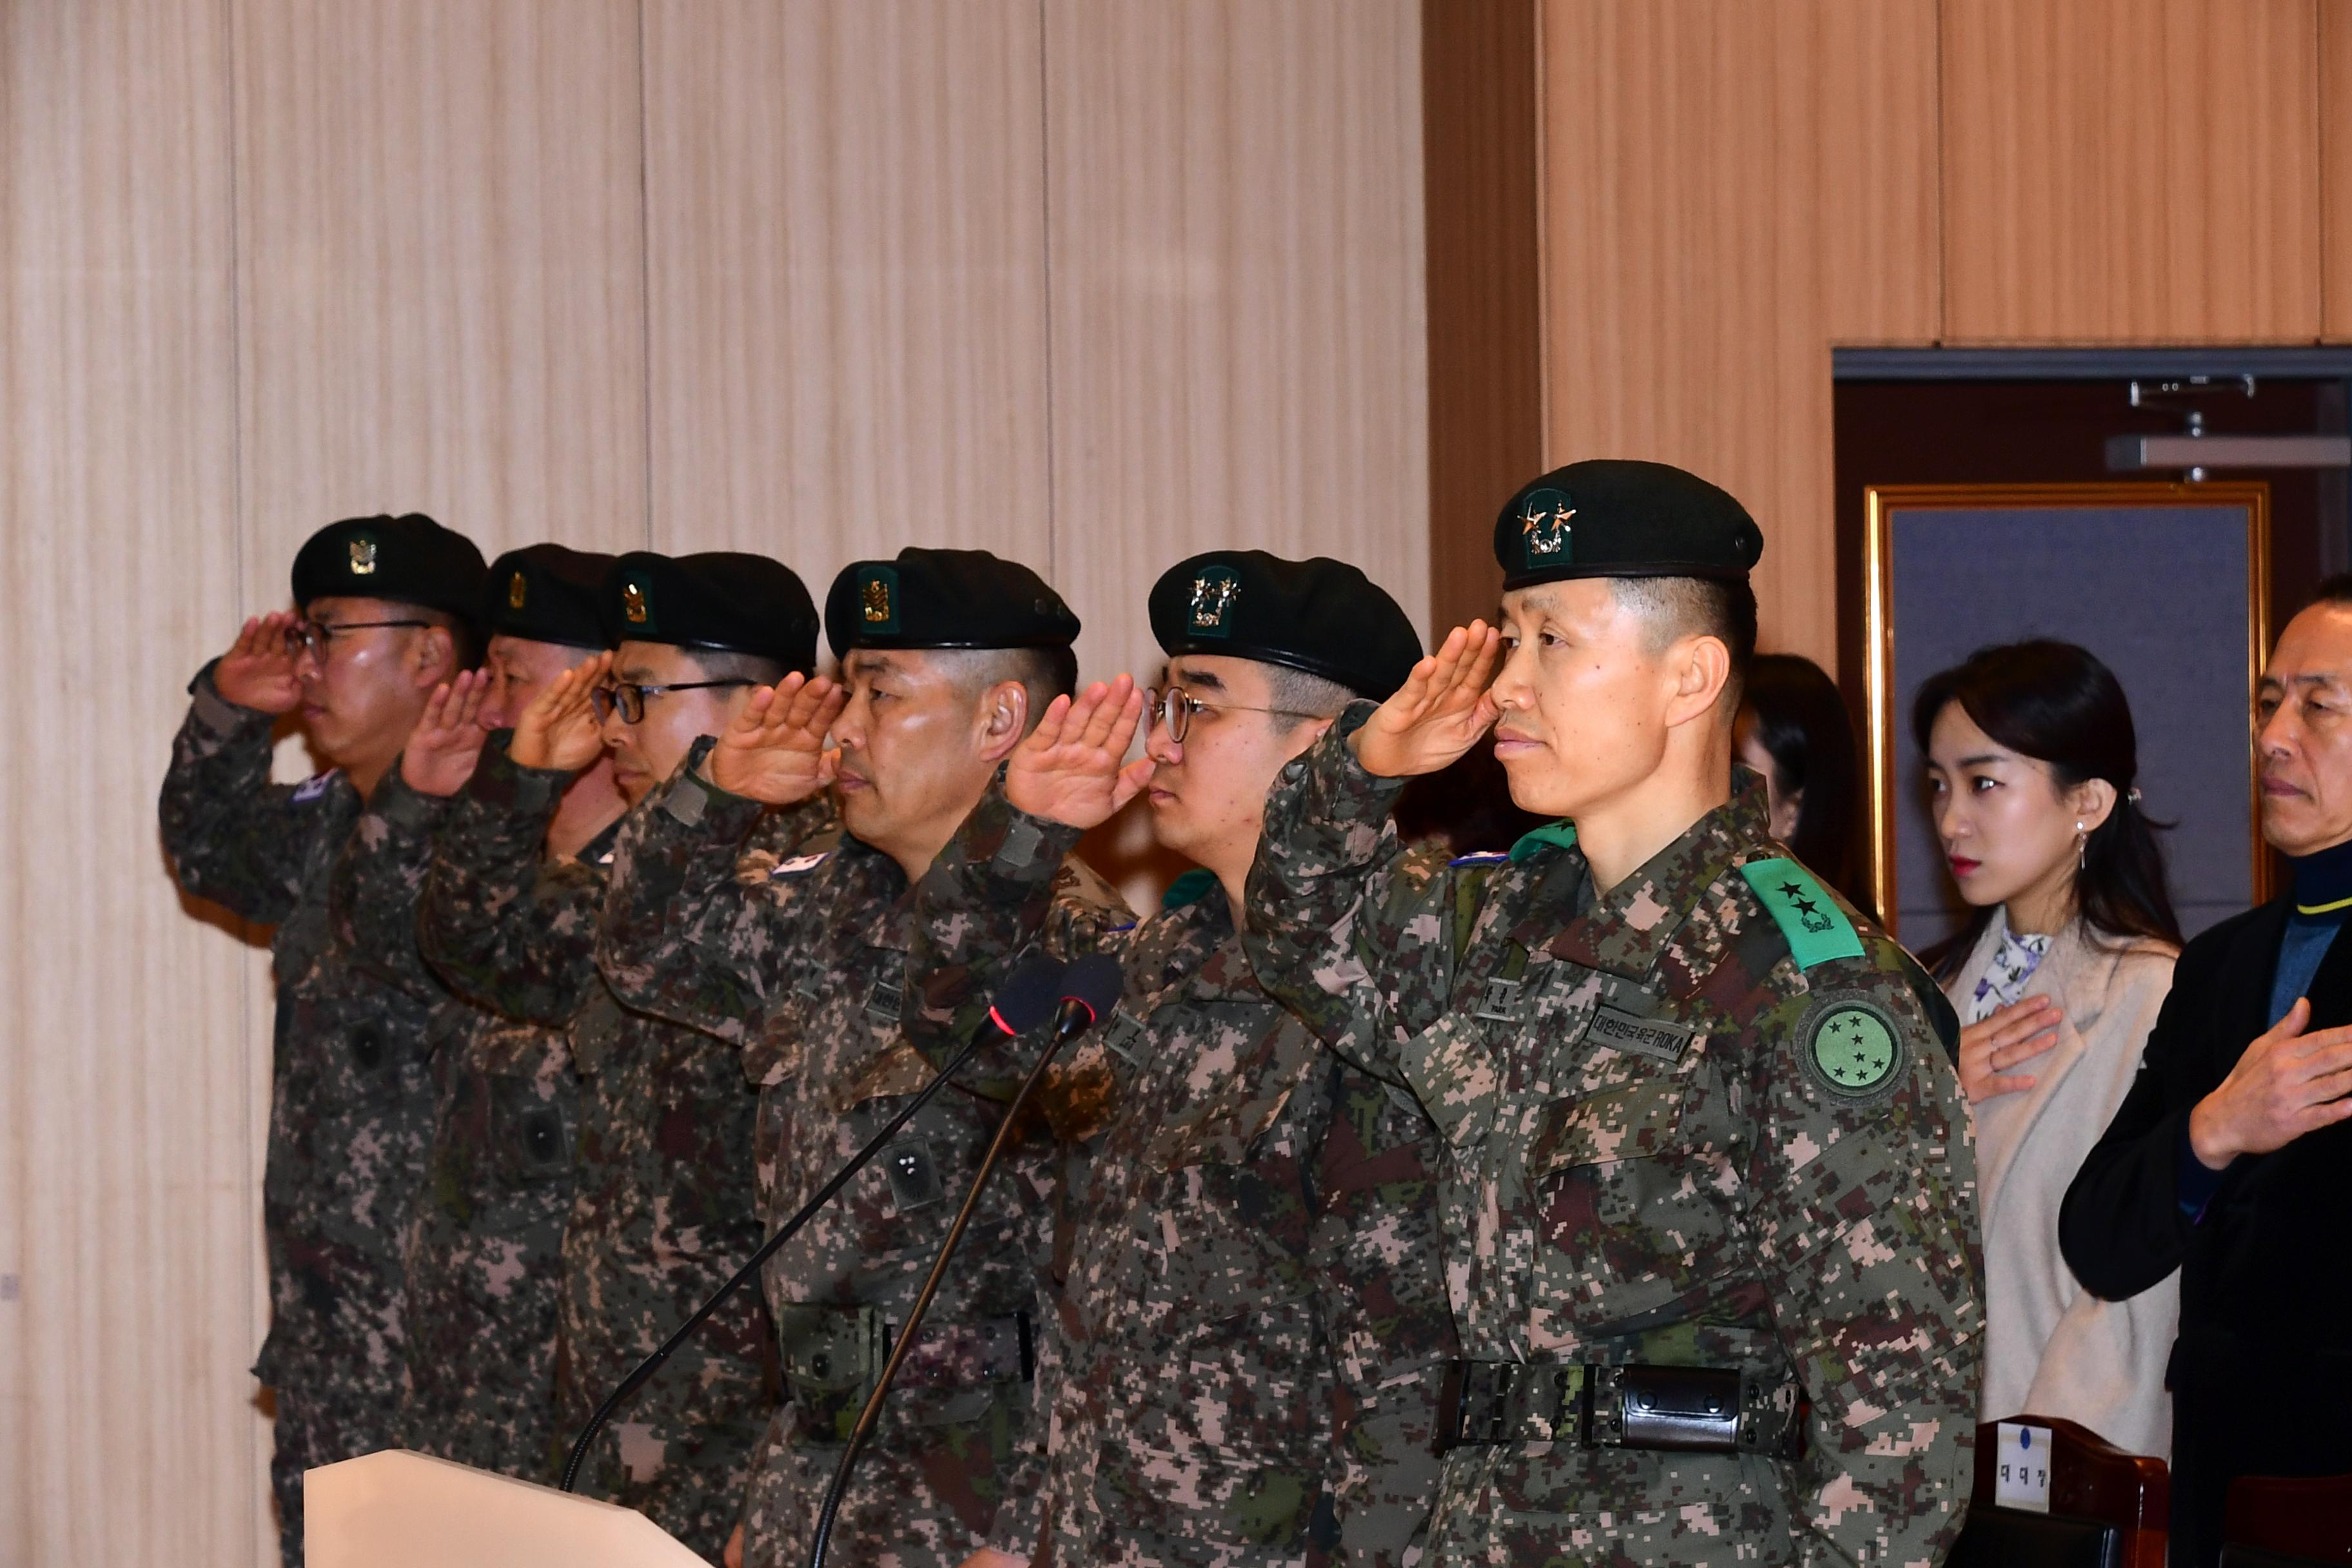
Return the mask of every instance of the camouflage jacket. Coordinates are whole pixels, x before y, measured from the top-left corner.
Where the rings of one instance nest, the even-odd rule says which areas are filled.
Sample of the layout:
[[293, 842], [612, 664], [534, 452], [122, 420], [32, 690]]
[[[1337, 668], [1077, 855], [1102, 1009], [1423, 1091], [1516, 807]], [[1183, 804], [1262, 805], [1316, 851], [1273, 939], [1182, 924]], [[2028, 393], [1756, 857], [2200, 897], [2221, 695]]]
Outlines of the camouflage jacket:
[[417, 1183], [433, 1107], [425, 1055], [442, 996], [406, 986], [356, 961], [333, 906], [377, 874], [401, 878], [359, 829], [364, 808], [359, 794], [339, 772], [292, 787], [270, 783], [273, 717], [222, 700], [206, 668], [191, 686], [192, 708], [178, 734], [161, 796], [162, 837], [181, 887], [251, 921], [276, 926], [272, 945], [278, 997], [263, 1203], [273, 1321], [254, 1373], [275, 1389], [332, 1398], [338, 1409], [367, 1413], [348, 1435], [350, 1455], [391, 1443], [404, 1380], [402, 1237]]
[[[1736, 1368], [1787, 1402], [1799, 1384], [1811, 1402], [1802, 1458], [1678, 1453], [1523, 1439], [1449, 1452], [1431, 1536], [1439, 1562], [1937, 1563], [1956, 1536], [1969, 1494], [1980, 1342], [1980, 1277], [1969, 1122], [1914, 963], [1884, 935], [1824, 913], [1819, 888], [1767, 836], [1756, 781], [1605, 894], [1598, 894], [1568, 828], [1541, 829], [1504, 857], [1454, 863], [1403, 849], [1386, 816], [1402, 782], [1368, 775], [1344, 742], [1369, 710], [1360, 705], [1277, 783], [1252, 881], [1249, 948], [1262, 976], [1349, 1055], [1410, 1086], [1448, 1141], [1443, 1191], [1448, 1287], [1468, 1358], [1553, 1366], [1565, 1391], [1602, 1367], [1641, 1363]], [[1765, 897], [1802, 922], [1802, 954]]]
[[[1056, 1129], [1091, 1152], [1066, 1205], [1049, 1447], [1042, 1478], [1053, 1562], [1074, 1564], [1403, 1563], [1418, 1545], [1438, 1477], [1433, 1428], [1444, 1362], [1455, 1352], [1439, 1265], [1435, 1128], [1412, 1100], [1327, 1051], [1304, 1022], [1267, 996], [1249, 970], [1223, 889], [1213, 884], [1130, 928], [1101, 931], [1095, 945], [1121, 958], [1125, 995], [1056, 1079]], [[918, 887], [915, 973], [926, 976], [917, 1027], [950, 1025], [970, 999], [989, 994], [1040, 925], [1056, 871], [1079, 834], [1013, 807], [992, 789]], [[1025, 1556], [1034, 1542], [998, 1531], [997, 1548]]]
[[[743, 1070], [761, 1086], [757, 1149], [759, 1213], [772, 1227], [790, 1216], [935, 1074], [936, 1063], [909, 1044], [901, 1027], [911, 922], [908, 882], [893, 859], [826, 824], [785, 853], [747, 843], [764, 808], [709, 785], [697, 771], [707, 742], [631, 821], [620, 846], [600, 959], [610, 984], [630, 1004], [719, 1034], [743, 1047]], [[1004, 1069], [999, 1065], [942, 1092], [766, 1267], [763, 1282], [779, 1333], [788, 1404], [760, 1458], [747, 1514], [747, 1565], [804, 1562], [815, 1513], [847, 1434], [1001, 1118]], [[987, 1188], [845, 1500], [835, 1534], [839, 1563], [957, 1563], [986, 1540], [1030, 1404], [1026, 1342], [1040, 1317], [1038, 1258], [1055, 1167], [1034, 1155], [1009, 1161]], [[1074, 871], [1056, 896], [1056, 942], [1074, 926], [1128, 919], [1115, 897]]]
[[[513, 1019], [452, 998], [436, 1025], [430, 1049], [436, 1109], [423, 1180], [405, 1244], [408, 1377], [399, 1431], [403, 1447], [527, 1479], [553, 1481], [555, 1343], [562, 1234], [572, 1201], [572, 1162], [580, 1092], [562, 1028]], [[440, 988], [420, 954], [415, 914], [436, 828], [448, 805], [409, 789], [394, 769], [371, 800], [361, 837], [394, 851], [370, 862], [393, 868], [380, 886], [336, 901], [349, 912], [352, 950], [399, 984]], [[583, 849], [578, 858], [593, 866], [609, 857], [617, 822]]]
[[[731, 1049], [710, 1036], [621, 1006], [598, 977], [593, 953], [609, 868], [588, 858], [548, 862], [541, 849], [570, 774], [517, 766], [495, 734], [467, 788], [452, 800], [437, 832], [418, 929], [425, 956], [457, 992], [517, 1021], [561, 1029], [580, 1082], [572, 1201], [562, 1239], [554, 1448], [566, 1449], [593, 1411], [620, 1381], [749, 1257], [760, 1236], [751, 1204], [751, 1137], [753, 1105]], [[583, 1468], [582, 1490], [641, 1509], [691, 1548], [714, 1561], [739, 1518], [751, 1451], [773, 1406], [766, 1364], [767, 1323], [755, 1298], [730, 1300], [615, 1416]]]

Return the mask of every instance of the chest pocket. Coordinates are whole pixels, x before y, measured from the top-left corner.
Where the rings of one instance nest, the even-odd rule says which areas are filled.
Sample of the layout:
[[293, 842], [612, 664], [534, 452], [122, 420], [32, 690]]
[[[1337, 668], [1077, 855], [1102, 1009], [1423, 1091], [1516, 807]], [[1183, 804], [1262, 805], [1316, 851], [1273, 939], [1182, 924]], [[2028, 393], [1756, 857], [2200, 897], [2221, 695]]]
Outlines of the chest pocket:
[[1724, 1185], [1727, 1168], [1696, 1105], [1706, 1092], [1703, 1037], [1675, 1070], [1666, 1071], [1642, 1058], [1606, 1052], [1588, 1065], [1589, 1072], [1628, 1075], [1544, 1105], [1535, 1113], [1526, 1175], [1534, 1236], [1531, 1345], [1539, 1351], [1569, 1348], [1688, 1298], [1695, 1310], [1710, 1280], [1738, 1266], [1734, 1212]]
[[1254, 1146], [1280, 1118], [1301, 1082], [1321, 1059], [1319, 1045], [1297, 1018], [1284, 1011], [1269, 1026], [1268, 1009], [1250, 1007], [1230, 1019], [1213, 1016], [1209, 1028], [1255, 1029], [1234, 1068], [1221, 1076], [1216, 1088], [1196, 1101], [1181, 1104], [1150, 1144], [1149, 1161], [1156, 1170], [1171, 1171], [1200, 1165], [1241, 1165], [1249, 1163]]

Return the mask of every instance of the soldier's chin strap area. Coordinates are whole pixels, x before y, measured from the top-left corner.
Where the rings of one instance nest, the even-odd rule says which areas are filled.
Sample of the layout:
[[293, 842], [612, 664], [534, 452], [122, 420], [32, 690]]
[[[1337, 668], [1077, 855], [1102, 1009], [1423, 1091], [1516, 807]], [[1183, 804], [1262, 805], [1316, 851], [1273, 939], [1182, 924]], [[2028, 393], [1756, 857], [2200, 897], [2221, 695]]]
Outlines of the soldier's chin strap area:
[[972, 1039], [797, 1211], [758, 1248], [748, 1260], [613, 1390], [585, 1425], [569, 1451], [560, 1482], [562, 1491], [574, 1491], [579, 1471], [594, 1439], [617, 1411], [732, 1293], [757, 1277], [763, 1264], [816, 1214], [822, 1210], [976, 1054], [1001, 1037], [1016, 1037], [1047, 1019], [1070, 988], [1064, 983], [1069, 965], [1040, 952], [1024, 963], [1000, 990], [987, 1016], [989, 1026], [977, 1030]]
[[1018, 1089], [972, 1178], [962, 1203], [850, 1434], [824, 1498], [813, 1537], [809, 1568], [824, 1568], [833, 1528], [860, 1453], [877, 1424], [896, 1375], [917, 1334], [997, 1163], [1013, 1140], [1020, 1117], [1062, 1047], [1083, 1033], [1117, 1003], [1124, 980], [1117, 958], [1098, 953], [1075, 962], [1064, 975], [1052, 1040]]

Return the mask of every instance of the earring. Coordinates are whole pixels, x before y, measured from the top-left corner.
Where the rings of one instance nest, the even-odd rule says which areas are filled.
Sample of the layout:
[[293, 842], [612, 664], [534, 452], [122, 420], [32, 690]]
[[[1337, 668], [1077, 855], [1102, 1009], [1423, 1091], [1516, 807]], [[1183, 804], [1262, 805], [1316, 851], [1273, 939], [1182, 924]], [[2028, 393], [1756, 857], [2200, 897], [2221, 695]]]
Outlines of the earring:
[[2086, 856], [2087, 833], [2084, 824], [2079, 819], [2075, 825], [2077, 842], [2078, 873], [2085, 868]]

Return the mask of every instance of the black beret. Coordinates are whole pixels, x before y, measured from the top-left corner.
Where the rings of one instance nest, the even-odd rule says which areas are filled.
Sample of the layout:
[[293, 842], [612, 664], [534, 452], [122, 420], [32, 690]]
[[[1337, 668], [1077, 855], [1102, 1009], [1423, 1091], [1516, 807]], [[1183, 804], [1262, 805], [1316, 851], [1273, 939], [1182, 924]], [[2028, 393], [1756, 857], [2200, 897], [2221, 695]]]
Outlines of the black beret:
[[804, 674], [814, 673], [818, 624], [814, 602], [797, 574], [772, 559], [751, 553], [710, 552], [674, 557], [642, 551], [622, 555], [607, 578], [603, 596], [605, 629], [614, 645], [627, 639], [740, 653], [766, 658]]
[[1762, 553], [1761, 531], [1739, 502], [1724, 490], [1678, 468], [1646, 461], [1598, 459], [1568, 465], [1529, 482], [1505, 505], [1496, 525], [1493, 546], [1508, 590], [1561, 579], [1597, 577], [1684, 576], [1733, 580], [1745, 578]]
[[1355, 566], [1326, 557], [1292, 562], [1255, 549], [1209, 552], [1182, 561], [1160, 577], [1149, 596], [1151, 630], [1166, 653], [1219, 655], [1286, 666], [1337, 682], [1360, 696], [1383, 700], [1402, 687], [1423, 652], [1419, 635], [1398, 603]]
[[482, 555], [471, 541], [421, 513], [352, 518], [333, 522], [313, 533], [298, 552], [291, 570], [292, 595], [299, 608], [322, 597], [345, 596], [372, 598], [430, 608], [457, 616], [478, 631], [487, 574]]
[[839, 573], [829, 592], [824, 616], [827, 637], [836, 658], [853, 648], [999, 648], [1069, 647], [1076, 641], [1081, 623], [1058, 595], [1032, 569], [984, 551], [908, 548], [891, 562], [855, 562]]
[[507, 552], [490, 564], [483, 623], [488, 634], [591, 649], [607, 647], [602, 606], [603, 588], [617, 559], [608, 553], [580, 552], [550, 542]]

